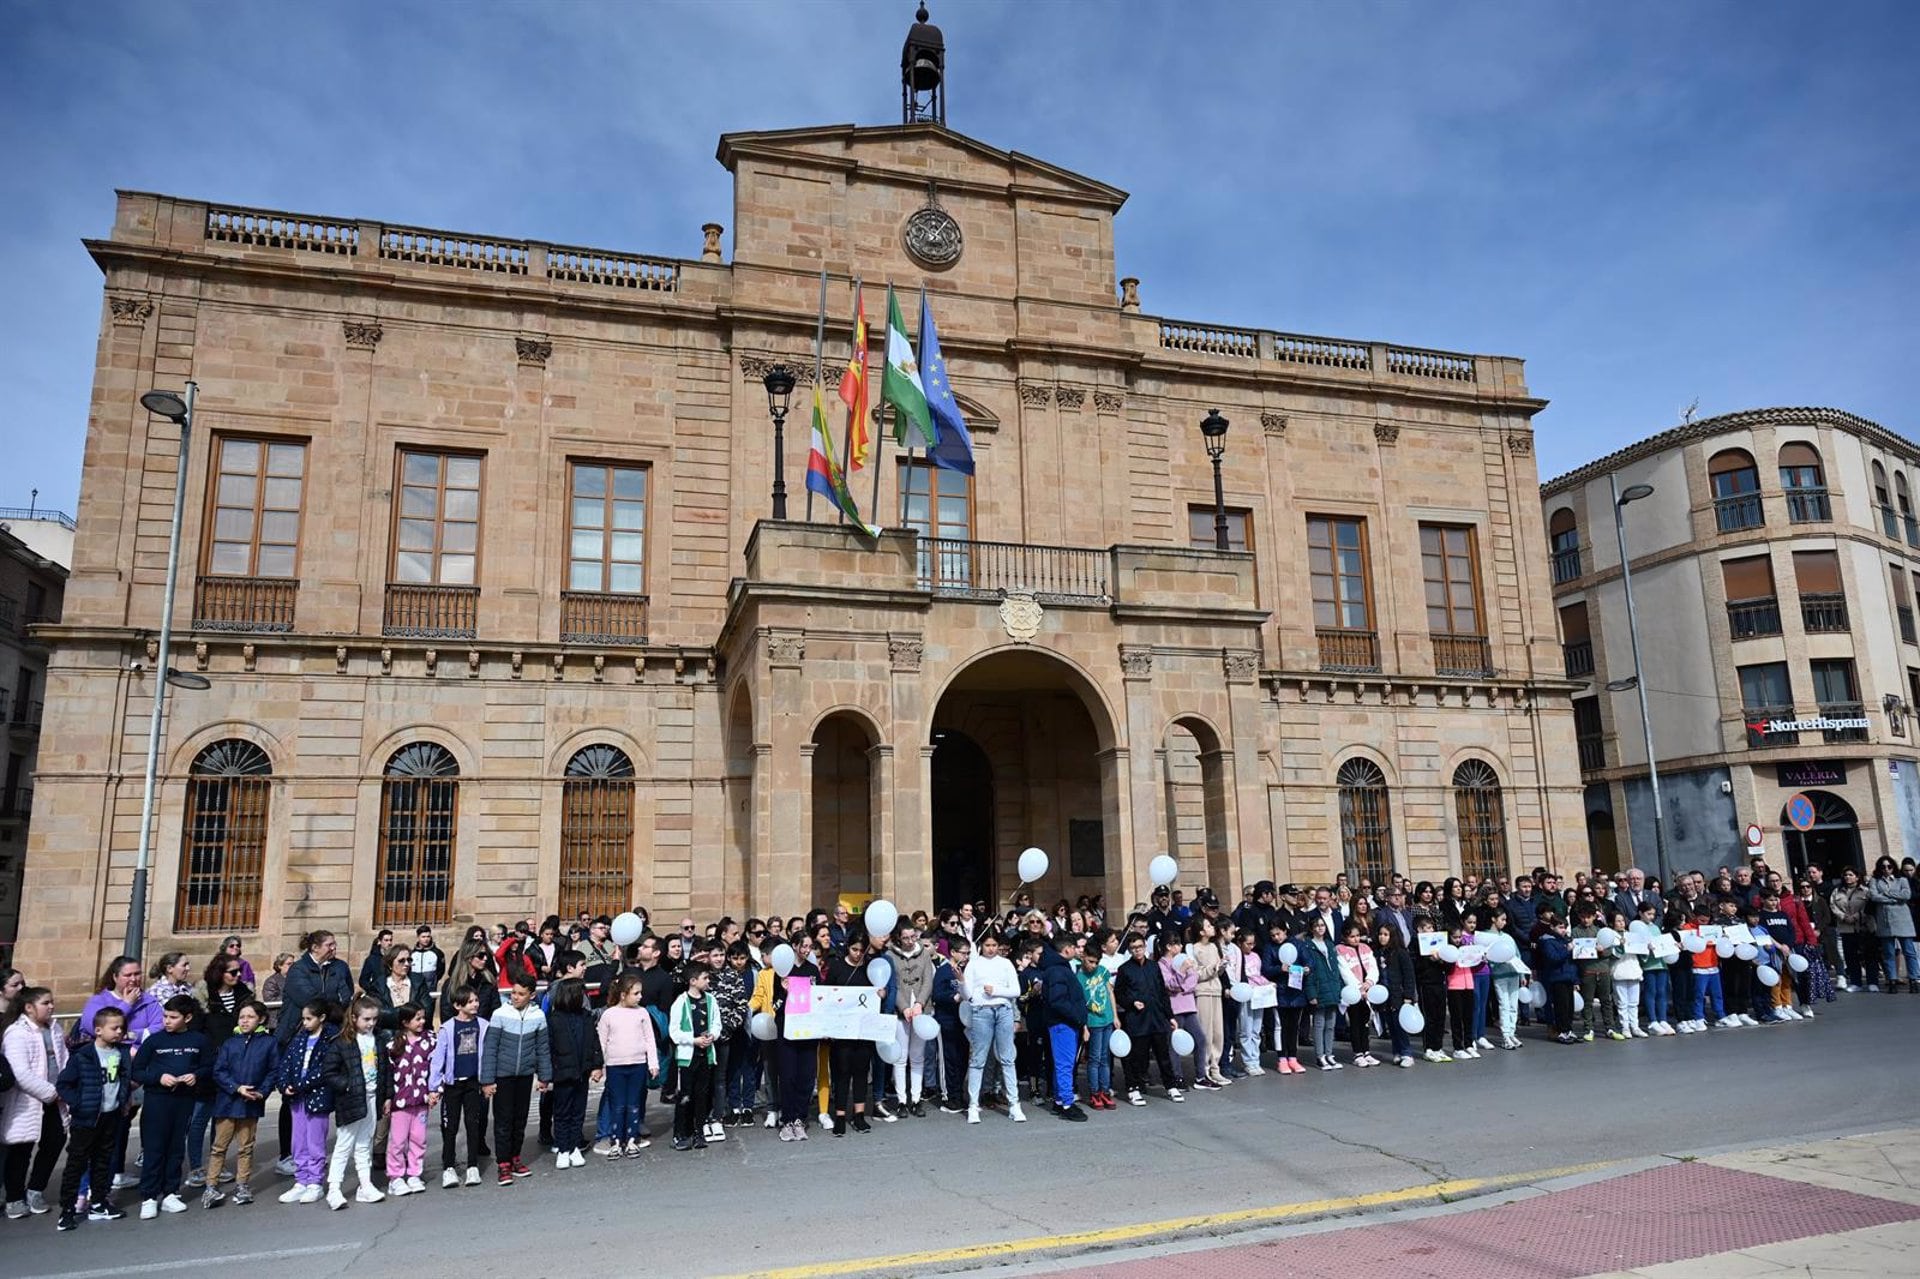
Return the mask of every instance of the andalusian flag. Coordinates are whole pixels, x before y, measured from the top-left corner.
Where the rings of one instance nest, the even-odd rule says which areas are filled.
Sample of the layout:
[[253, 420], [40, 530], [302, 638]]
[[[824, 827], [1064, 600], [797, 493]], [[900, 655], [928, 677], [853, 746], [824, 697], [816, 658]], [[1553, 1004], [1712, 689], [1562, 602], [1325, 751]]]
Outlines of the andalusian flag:
[[[914, 351], [905, 332], [903, 319], [893, 289], [888, 287], [888, 325], [886, 339], [886, 362], [881, 390], [883, 401], [893, 405], [896, 411], [894, 431], [896, 443], [904, 447], [933, 447], [937, 440]], [[908, 434], [910, 426], [917, 437], [909, 445]]]
[[856, 290], [856, 313], [852, 353], [840, 382], [839, 393], [848, 410], [848, 470], [861, 470], [866, 465], [871, 448], [871, 438], [868, 426], [868, 357], [869, 337], [864, 315], [863, 294]]
[[878, 537], [881, 530], [863, 521], [840, 468], [833, 455], [821, 388], [816, 382], [813, 391], [812, 438], [806, 478], [806, 487], [827, 499], [848, 519], [870, 537]]

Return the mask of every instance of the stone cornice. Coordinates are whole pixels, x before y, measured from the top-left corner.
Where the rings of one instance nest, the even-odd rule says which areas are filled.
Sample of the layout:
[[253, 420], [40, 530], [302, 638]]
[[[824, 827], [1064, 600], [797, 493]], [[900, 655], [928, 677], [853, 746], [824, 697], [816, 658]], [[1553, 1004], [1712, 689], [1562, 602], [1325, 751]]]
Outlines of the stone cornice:
[[1769, 407], [1732, 412], [1666, 430], [1540, 484], [1541, 497], [1549, 498], [1636, 461], [1716, 435], [1753, 428], [1802, 425], [1831, 427], [1871, 442], [1911, 465], [1920, 465], [1920, 445], [1872, 421], [1838, 409], [1826, 407]]

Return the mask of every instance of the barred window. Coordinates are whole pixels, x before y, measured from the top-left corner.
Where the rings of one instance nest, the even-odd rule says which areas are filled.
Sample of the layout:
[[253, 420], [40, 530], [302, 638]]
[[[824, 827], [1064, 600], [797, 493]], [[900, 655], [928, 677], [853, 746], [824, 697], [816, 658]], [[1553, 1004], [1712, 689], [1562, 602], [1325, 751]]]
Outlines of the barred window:
[[1491, 766], [1480, 760], [1467, 760], [1455, 770], [1453, 781], [1463, 874], [1489, 879], [1507, 871], [1507, 860], [1502, 793], [1498, 778]]
[[1365, 758], [1355, 758], [1341, 765], [1337, 777], [1344, 863], [1350, 882], [1380, 882], [1393, 872], [1393, 864], [1390, 809], [1385, 778], [1378, 766]]
[[224, 739], [202, 750], [190, 765], [174, 927], [179, 932], [249, 932], [259, 929], [272, 770], [269, 758], [258, 745], [239, 739]]
[[635, 770], [629, 756], [612, 745], [596, 744], [575, 752], [565, 767], [560, 859], [559, 914], [568, 919], [582, 912], [613, 915], [628, 910], [632, 903], [632, 853], [634, 829]]
[[373, 925], [444, 924], [451, 923], [458, 792], [458, 764], [449, 751], [435, 743], [413, 743], [393, 753], [384, 771]]

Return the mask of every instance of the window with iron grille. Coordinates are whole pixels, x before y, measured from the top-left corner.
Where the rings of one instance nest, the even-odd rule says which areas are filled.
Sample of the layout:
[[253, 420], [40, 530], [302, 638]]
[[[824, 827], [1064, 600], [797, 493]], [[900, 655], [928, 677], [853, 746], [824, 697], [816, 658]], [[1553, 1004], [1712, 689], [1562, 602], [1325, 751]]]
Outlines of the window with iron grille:
[[396, 751], [387, 764], [383, 781], [379, 852], [375, 882], [374, 925], [450, 924], [455, 855], [459, 768], [450, 752], [435, 743], [413, 743]]
[[271, 792], [271, 763], [265, 752], [252, 742], [228, 738], [208, 746], [196, 756], [189, 770], [175, 919], [177, 932], [250, 932], [259, 929]]
[[635, 771], [629, 756], [612, 745], [596, 744], [577, 751], [565, 765], [560, 860], [559, 914], [570, 919], [582, 912], [613, 915], [628, 910], [632, 903], [632, 853], [634, 830]]
[[1350, 882], [1379, 882], [1393, 872], [1391, 820], [1386, 782], [1380, 769], [1372, 761], [1361, 758], [1342, 763], [1337, 775], [1344, 862]]
[[1507, 860], [1502, 793], [1497, 775], [1489, 764], [1479, 760], [1467, 760], [1456, 769], [1453, 778], [1461, 855], [1462, 874], [1488, 879], [1507, 871]]

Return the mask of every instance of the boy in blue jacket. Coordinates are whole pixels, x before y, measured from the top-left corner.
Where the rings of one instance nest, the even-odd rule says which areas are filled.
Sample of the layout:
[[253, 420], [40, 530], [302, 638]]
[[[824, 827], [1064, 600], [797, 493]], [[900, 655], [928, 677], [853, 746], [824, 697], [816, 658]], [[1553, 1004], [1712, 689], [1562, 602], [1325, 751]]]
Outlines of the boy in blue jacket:
[[56, 1227], [62, 1232], [77, 1229], [79, 1188], [84, 1175], [90, 1188], [91, 1205], [87, 1215], [90, 1222], [123, 1220], [125, 1212], [115, 1207], [111, 1198], [113, 1154], [126, 1125], [133, 1094], [131, 1055], [121, 1046], [127, 1030], [127, 1016], [119, 1007], [101, 1007], [92, 1018], [90, 1042], [74, 1050], [56, 1080], [56, 1091], [68, 1110], [71, 1126], [67, 1159], [61, 1186], [61, 1214]]
[[940, 1027], [940, 1045], [942, 1061], [941, 1112], [948, 1114], [964, 1114], [966, 1107], [966, 1077], [969, 1048], [960, 1009], [966, 1000], [964, 970], [971, 956], [971, 942], [957, 935], [951, 942], [946, 963], [935, 964], [930, 1007]]
[[197, 1027], [202, 1018], [201, 1005], [191, 996], [178, 994], [163, 1005], [162, 1031], [144, 1039], [133, 1061], [133, 1077], [145, 1089], [142, 1119], [141, 1220], [151, 1220], [162, 1210], [172, 1213], [185, 1212], [187, 1206], [179, 1195], [188, 1128], [197, 1101], [213, 1092], [213, 1052], [209, 1039]]
[[1549, 910], [1543, 910], [1539, 917], [1549, 926], [1535, 944], [1535, 975], [1546, 984], [1551, 998], [1553, 1023], [1557, 1041], [1569, 1044], [1577, 1042], [1572, 1032], [1574, 988], [1579, 975], [1571, 956], [1570, 931], [1567, 923]]
[[259, 1000], [249, 1000], [237, 1009], [234, 1033], [223, 1042], [215, 1055], [214, 1074], [216, 1093], [212, 1108], [215, 1125], [202, 1206], [211, 1210], [228, 1197], [218, 1188], [229, 1148], [238, 1140], [233, 1201], [241, 1206], [254, 1202], [250, 1189], [256, 1133], [277, 1066], [278, 1046], [266, 1025], [268, 1010]]
[[1075, 1103], [1075, 1068], [1081, 1043], [1086, 1037], [1088, 1008], [1085, 993], [1073, 968], [1079, 956], [1082, 939], [1068, 932], [1054, 939], [1054, 948], [1038, 945], [1036, 968], [1039, 974], [1040, 992], [1052, 1066], [1054, 1099], [1052, 1110], [1057, 1117], [1074, 1122], [1085, 1122], [1086, 1114]]

